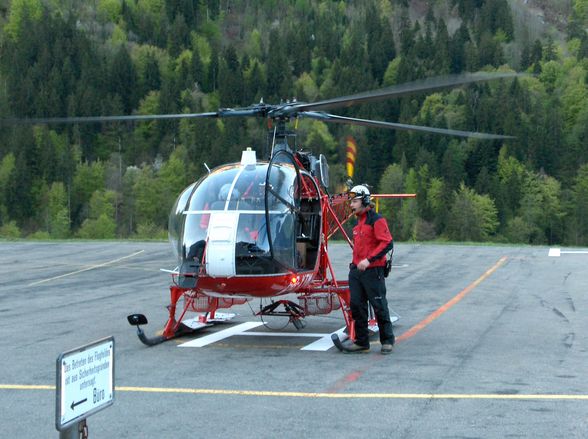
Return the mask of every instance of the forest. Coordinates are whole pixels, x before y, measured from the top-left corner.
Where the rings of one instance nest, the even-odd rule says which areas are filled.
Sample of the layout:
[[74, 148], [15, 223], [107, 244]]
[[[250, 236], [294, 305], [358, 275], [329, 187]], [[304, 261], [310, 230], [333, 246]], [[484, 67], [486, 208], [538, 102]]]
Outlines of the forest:
[[354, 182], [368, 184], [378, 193], [417, 193], [416, 199], [381, 203], [396, 240], [431, 240], [588, 246], [588, 0], [560, 0], [551, 12], [559, 20], [551, 26], [548, 13], [539, 16], [540, 28], [529, 18], [528, 0], [367, 0], [359, 2], [321, 0], [0, 0], [0, 239], [64, 239], [165, 239], [169, 211], [181, 190], [217, 165], [238, 161], [243, 148], [264, 149], [267, 129], [259, 119], [176, 119], [128, 123], [16, 125], [2, 122], [13, 118], [192, 113], [294, 99], [309, 102], [384, 87], [433, 76], [467, 72], [523, 72], [521, 76], [349, 108], [338, 114], [386, 121], [514, 136], [506, 140], [477, 140], [438, 135], [301, 121], [297, 128], [300, 149], [324, 154], [330, 163], [332, 192], [338, 192], [345, 179], [345, 139], [352, 135], [358, 146]]

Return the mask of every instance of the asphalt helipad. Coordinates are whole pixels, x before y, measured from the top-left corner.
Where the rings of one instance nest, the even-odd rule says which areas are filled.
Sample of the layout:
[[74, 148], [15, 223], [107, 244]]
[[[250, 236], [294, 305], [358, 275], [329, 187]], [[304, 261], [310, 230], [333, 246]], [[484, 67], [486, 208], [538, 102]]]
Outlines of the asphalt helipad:
[[[149, 316], [148, 334], [155, 334], [166, 321], [169, 277], [158, 269], [175, 267], [168, 243], [120, 242], [4, 242], [0, 244], [0, 365], [0, 436], [8, 438], [47, 438], [60, 436], [55, 428], [56, 360], [61, 353], [111, 335], [115, 340], [115, 404], [88, 418], [89, 438], [148, 438], [197, 437], [274, 438], [326, 437], [479, 438], [585, 438], [588, 434], [588, 249], [532, 247], [397, 244], [394, 269], [387, 281], [390, 308], [401, 317], [394, 325], [399, 340], [392, 355], [381, 356], [378, 341], [373, 341], [371, 354], [344, 355], [334, 350], [311, 350], [308, 346], [344, 326], [340, 313], [308, 318], [303, 332], [274, 320], [272, 333], [251, 314], [259, 304], [237, 306], [235, 320], [191, 336], [148, 348], [140, 343], [125, 316], [139, 311]], [[345, 278], [350, 251], [342, 244], [331, 245], [331, 256], [338, 275]]]

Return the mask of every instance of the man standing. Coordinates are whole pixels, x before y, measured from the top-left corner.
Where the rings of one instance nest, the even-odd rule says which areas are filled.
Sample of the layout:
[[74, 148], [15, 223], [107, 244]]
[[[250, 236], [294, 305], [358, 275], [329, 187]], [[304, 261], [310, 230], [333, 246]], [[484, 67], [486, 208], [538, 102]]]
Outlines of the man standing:
[[386, 265], [386, 254], [393, 249], [393, 240], [388, 227], [386, 219], [372, 209], [370, 193], [367, 187], [363, 185], [357, 185], [349, 191], [351, 209], [358, 219], [358, 223], [353, 230], [353, 260], [350, 265], [349, 284], [351, 300], [350, 307], [355, 326], [356, 339], [346, 343], [344, 352], [369, 352], [370, 348], [368, 326], [368, 301], [374, 310], [379, 330], [382, 355], [391, 353], [395, 340], [387, 302], [384, 270]]

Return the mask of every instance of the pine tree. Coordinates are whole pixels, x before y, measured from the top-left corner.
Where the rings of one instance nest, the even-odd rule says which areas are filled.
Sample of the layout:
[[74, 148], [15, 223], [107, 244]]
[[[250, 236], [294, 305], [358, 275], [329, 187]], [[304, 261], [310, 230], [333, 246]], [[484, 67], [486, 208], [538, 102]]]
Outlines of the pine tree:
[[135, 68], [125, 45], [119, 47], [112, 62], [109, 76], [112, 91], [120, 97], [125, 113], [129, 114], [136, 105], [135, 91], [137, 83], [137, 76]]

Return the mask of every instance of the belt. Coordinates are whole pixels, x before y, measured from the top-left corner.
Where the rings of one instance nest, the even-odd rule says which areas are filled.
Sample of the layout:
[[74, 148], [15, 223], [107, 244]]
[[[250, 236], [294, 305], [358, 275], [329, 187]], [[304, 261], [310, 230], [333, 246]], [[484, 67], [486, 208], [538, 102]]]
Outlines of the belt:
[[[371, 266], [366, 268], [366, 271], [369, 270], [381, 268], [385, 268], [382, 266]], [[350, 263], [349, 265], [349, 269], [352, 270], [353, 270], [357, 269], [357, 265], [353, 263]]]

